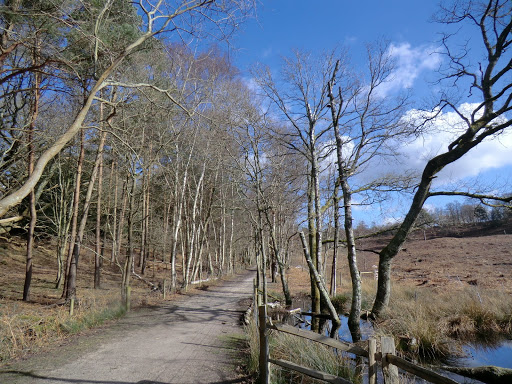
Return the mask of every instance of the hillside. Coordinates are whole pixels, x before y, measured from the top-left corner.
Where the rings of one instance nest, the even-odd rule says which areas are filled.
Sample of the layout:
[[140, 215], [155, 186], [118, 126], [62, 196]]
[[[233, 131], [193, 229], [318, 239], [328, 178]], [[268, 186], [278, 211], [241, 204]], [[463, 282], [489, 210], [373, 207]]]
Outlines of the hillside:
[[[458, 289], [470, 286], [495, 289], [512, 293], [512, 220], [500, 226], [476, 225], [430, 228], [425, 233], [419, 229], [410, 235], [402, 250], [393, 261], [392, 277], [395, 282], [420, 287], [427, 287], [435, 289]], [[390, 239], [390, 234], [358, 240], [358, 264], [360, 272], [373, 272], [378, 264], [378, 252]], [[296, 292], [309, 292], [309, 275], [301, 253], [295, 253], [292, 259], [292, 267], [289, 272], [289, 278], [292, 289]], [[344, 248], [340, 248], [338, 271], [342, 286], [348, 286], [349, 276]], [[327, 257], [327, 281], [329, 281], [331, 266], [331, 251]], [[362, 273], [363, 280], [373, 280], [373, 273]], [[276, 285], [275, 290], [281, 289]]]

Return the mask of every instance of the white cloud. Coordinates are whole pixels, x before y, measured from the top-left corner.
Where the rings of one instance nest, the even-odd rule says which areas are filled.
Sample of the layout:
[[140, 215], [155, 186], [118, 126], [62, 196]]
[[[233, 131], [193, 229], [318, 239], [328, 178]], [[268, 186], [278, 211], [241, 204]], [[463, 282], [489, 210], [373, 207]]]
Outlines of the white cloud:
[[[319, 164], [320, 168], [324, 175], [330, 172], [337, 172], [337, 158], [336, 143], [334, 139], [331, 139], [324, 143], [324, 144], [320, 150], [319, 156], [320, 158]], [[354, 145], [349, 136], [342, 136], [342, 139], [345, 143], [342, 148], [342, 157], [345, 159], [349, 158], [352, 154], [354, 150]]]
[[[398, 159], [394, 159], [387, 162], [382, 160], [375, 167], [374, 172], [384, 173], [392, 171], [399, 173], [408, 170], [416, 171], [418, 175], [423, 169], [427, 161], [437, 155], [447, 150], [448, 146], [466, 129], [465, 124], [458, 114], [454, 112], [441, 113], [432, 122], [424, 134], [413, 141], [401, 144]], [[439, 186], [458, 181], [469, 177], [473, 177], [489, 170], [506, 166], [512, 166], [512, 131], [509, 130], [494, 138], [488, 138], [471, 150], [461, 158], [444, 168], [437, 176], [434, 185]], [[478, 104], [465, 103], [459, 107], [459, 111], [467, 117]], [[411, 119], [420, 118], [421, 111], [410, 110], [404, 118]]]
[[388, 81], [379, 86], [379, 91], [381, 95], [385, 96], [395, 91], [412, 87], [415, 81], [423, 71], [432, 71], [437, 69], [441, 62], [441, 58], [440, 54], [436, 52], [436, 48], [432, 46], [425, 46], [413, 47], [408, 43], [403, 43], [399, 44], [391, 44], [388, 53], [396, 62], [396, 68], [389, 77]]

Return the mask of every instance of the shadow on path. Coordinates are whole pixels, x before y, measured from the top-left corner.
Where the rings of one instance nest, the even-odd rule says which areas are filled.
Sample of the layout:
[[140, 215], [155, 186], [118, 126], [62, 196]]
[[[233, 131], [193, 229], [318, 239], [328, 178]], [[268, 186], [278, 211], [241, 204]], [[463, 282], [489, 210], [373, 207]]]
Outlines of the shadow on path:
[[[39, 375], [31, 372], [17, 371], [10, 370], [12, 371], [1, 371], [0, 373], [10, 374], [18, 376], [27, 377], [41, 380], [45, 380], [63, 383], [91, 384], [170, 384], [170, 382], [165, 382], [149, 380], [141, 380], [136, 382], [118, 381], [114, 381], [79, 379], [75, 379], [63, 378]], [[207, 384], [228, 384], [245, 383], [250, 377], [241, 377], [235, 379], [219, 381]]]

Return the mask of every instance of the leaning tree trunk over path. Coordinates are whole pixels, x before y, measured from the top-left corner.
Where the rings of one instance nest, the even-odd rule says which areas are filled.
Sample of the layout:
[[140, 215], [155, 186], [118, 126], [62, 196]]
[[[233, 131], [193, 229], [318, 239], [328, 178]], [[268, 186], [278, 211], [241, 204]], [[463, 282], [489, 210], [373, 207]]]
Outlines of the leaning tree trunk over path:
[[7, 213], [10, 208], [20, 203], [35, 187], [48, 163], [73, 139], [78, 132], [83, 131], [82, 126], [92, 106], [98, 92], [105, 87], [108, 78], [124, 60], [133, 51], [147, 40], [154, 36], [154, 32], [147, 32], [139, 37], [131, 44], [126, 47], [99, 76], [97, 80], [86, 96], [84, 103], [74, 120], [67, 130], [50, 146], [44, 151], [35, 164], [33, 172], [17, 191], [0, 198], [0, 217]]

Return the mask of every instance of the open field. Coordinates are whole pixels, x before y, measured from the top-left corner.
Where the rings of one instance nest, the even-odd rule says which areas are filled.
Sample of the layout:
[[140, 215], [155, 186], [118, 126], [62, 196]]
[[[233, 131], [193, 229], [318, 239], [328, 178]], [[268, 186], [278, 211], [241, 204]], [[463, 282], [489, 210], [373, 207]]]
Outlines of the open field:
[[[427, 231], [425, 241], [423, 231], [416, 231], [408, 239], [402, 250], [394, 260], [392, 273], [393, 281], [407, 286], [444, 291], [449, 290], [458, 290], [469, 287], [491, 289], [506, 293], [512, 293], [512, 222], [505, 226], [497, 228], [471, 227], [440, 230], [431, 229]], [[386, 243], [387, 237], [383, 236], [373, 239], [363, 239], [358, 242], [358, 264], [360, 272], [373, 272], [378, 262], [378, 255], [372, 251], [379, 251]], [[305, 262], [297, 252], [292, 259], [291, 267], [288, 272], [291, 289], [295, 292], [309, 292], [309, 276]], [[340, 247], [338, 267], [342, 286], [348, 286], [350, 278], [344, 250]], [[330, 262], [331, 252], [327, 257], [327, 281], [329, 281]], [[374, 278], [373, 274], [363, 274], [363, 280], [370, 281]]]

